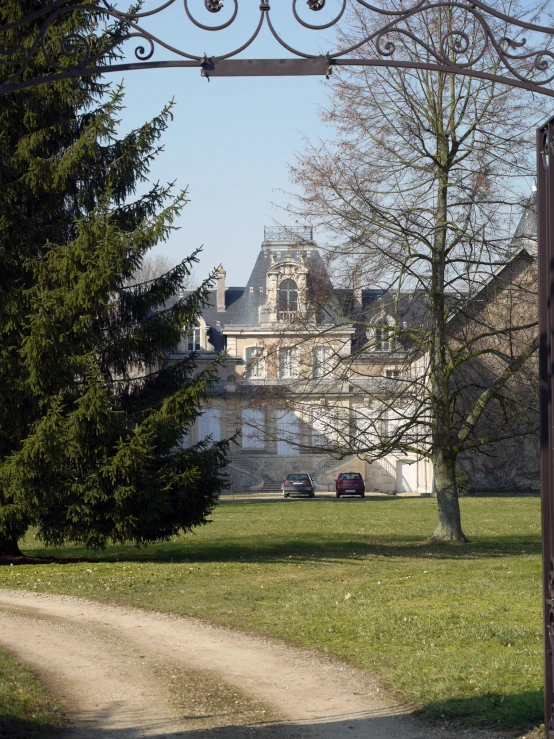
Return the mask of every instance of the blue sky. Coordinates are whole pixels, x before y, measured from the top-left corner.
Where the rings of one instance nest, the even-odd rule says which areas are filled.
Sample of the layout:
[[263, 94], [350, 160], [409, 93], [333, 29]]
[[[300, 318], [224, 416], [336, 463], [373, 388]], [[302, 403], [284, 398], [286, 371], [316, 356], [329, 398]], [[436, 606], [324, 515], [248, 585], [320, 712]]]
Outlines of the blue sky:
[[[121, 129], [126, 130], [154, 115], [173, 97], [175, 101], [174, 120], [163, 139], [165, 149], [152, 168], [152, 180], [176, 181], [178, 187], [188, 187], [190, 199], [179, 222], [180, 230], [156, 249], [177, 261], [202, 243], [205, 249], [196, 276], [201, 278], [221, 262], [227, 270], [227, 285], [244, 285], [263, 239], [263, 227], [277, 221], [290, 222], [272, 203], [286, 199], [279, 189], [291, 190], [286, 163], [293, 163], [295, 151], [301, 150], [303, 136], [316, 137], [329, 135], [318, 119], [318, 109], [326, 100], [325, 82], [321, 77], [212, 78], [210, 82], [201, 77], [198, 69], [135, 70], [125, 74], [126, 104]], [[143, 25], [164, 40], [192, 53], [219, 54], [222, 49], [240, 45], [249, 35], [259, 13], [255, 2], [244, 13], [244, 22], [232, 30], [213, 34], [192, 31], [181, 4], [175, 5]], [[264, 30], [263, 37], [241, 56], [248, 58], [279, 57], [289, 56]], [[310, 43], [315, 54], [321, 47], [321, 33], [315, 32], [310, 40], [306, 32], [294, 30], [291, 38], [295, 45]], [[223, 13], [212, 15], [203, 10], [203, 3], [195, 2], [201, 22], [220, 22]], [[276, 15], [281, 28], [293, 29], [292, 18]], [[163, 49], [153, 59], [172, 58]], [[331, 16], [319, 13], [316, 21], [323, 22]], [[132, 52], [136, 44], [128, 42], [127, 49]]]
[[[227, 270], [227, 285], [245, 285], [263, 238], [263, 227], [277, 222], [292, 223], [274, 204], [288, 200], [281, 190], [291, 191], [287, 165], [295, 161], [295, 153], [302, 150], [303, 137], [329, 139], [333, 132], [321, 124], [317, 111], [326, 104], [326, 82], [321, 77], [212, 78], [210, 82], [200, 76], [200, 69], [183, 69], [128, 71], [124, 79], [127, 95], [121, 129], [125, 131], [156, 115], [169, 100], [175, 99], [174, 120], [163, 139], [165, 149], [152, 167], [151, 180], [175, 181], [178, 188], [188, 187], [190, 200], [178, 223], [180, 229], [156, 249], [176, 262], [202, 244], [204, 250], [195, 276], [200, 280], [221, 263]], [[191, 10], [202, 23], [220, 24], [230, 17], [234, 0], [223, 0], [225, 9], [216, 14], [207, 13], [203, 0], [174, 0], [171, 6], [157, 15], [140, 21], [141, 25], [167, 43], [191, 54], [222, 55], [240, 46], [250, 37], [260, 15], [257, 0], [243, 0], [236, 20], [229, 29], [212, 33], [196, 29], [187, 18], [183, 4], [189, 1]], [[334, 48], [332, 29], [326, 32], [305, 30], [293, 19], [290, 0], [272, 0], [271, 19], [277, 29], [293, 47], [312, 54], [321, 54]], [[261, 34], [241, 56], [245, 58], [281, 58], [290, 56], [263, 27]], [[308, 11], [305, 0], [297, 0], [298, 14], [313, 23], [328, 23], [339, 6], [340, 0], [326, 0], [324, 9], [317, 13]], [[125, 46], [128, 61], [136, 62], [134, 51], [143, 41], [133, 38]], [[159, 48], [152, 58], [157, 61], [171, 59], [172, 53]], [[162, 4], [164, 0], [145, 0], [144, 11]], [[121, 7], [126, 7], [129, 0], [120, 0]]]

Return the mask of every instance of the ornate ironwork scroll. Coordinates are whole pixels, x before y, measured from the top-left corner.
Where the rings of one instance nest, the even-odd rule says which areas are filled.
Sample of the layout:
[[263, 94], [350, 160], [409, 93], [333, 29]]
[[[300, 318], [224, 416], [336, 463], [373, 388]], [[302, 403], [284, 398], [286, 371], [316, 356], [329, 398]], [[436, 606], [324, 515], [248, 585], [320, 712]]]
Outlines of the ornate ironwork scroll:
[[[238, 47], [207, 55], [197, 50], [178, 48], [147, 30], [148, 19], [175, 5], [182, 14], [183, 30], [189, 25], [210, 33], [233, 27], [239, 16], [239, 0], [204, 0], [205, 18], [200, 19], [191, 7], [191, 0], [165, 0], [150, 10], [126, 12], [107, 0], [54, 0], [34, 13], [0, 26], [0, 94], [63, 78], [126, 70], [167, 67], [198, 67], [205, 76], [226, 75], [329, 74], [333, 67], [351, 65], [401, 67], [435, 70], [484, 78], [554, 96], [554, 28], [502, 13], [498, 8], [477, 0], [377, 0], [378, 5], [364, 0], [339, 0], [333, 17], [324, 17], [332, 0], [308, 0], [302, 11], [297, 0], [292, 0], [290, 28], [298, 26], [318, 34], [323, 30], [337, 28], [349, 12], [365, 14], [364, 31], [351, 43], [342, 41], [338, 47], [324, 55], [313, 50], [295, 48], [277, 28], [272, 17], [269, 0], [262, 0], [257, 11], [250, 5], [246, 11], [252, 18], [251, 31]], [[80, 31], [60, 34], [58, 30], [71, 14], [89, 18], [90, 24], [114, 21], [121, 31], [112, 42], [99, 45], [97, 35]], [[265, 27], [288, 56], [284, 59], [234, 60], [253, 44]], [[30, 44], [9, 46], [9, 33], [26, 26], [33, 27], [35, 36]], [[35, 79], [28, 71], [35, 55], [42, 55], [49, 71]], [[429, 13], [440, 14], [441, 20], [433, 34], [421, 20]], [[405, 53], [408, 44], [418, 56], [417, 60]], [[212, 21], [222, 11], [226, 11], [220, 23]], [[131, 53], [135, 60], [121, 62]], [[315, 13], [314, 22], [305, 19]]]

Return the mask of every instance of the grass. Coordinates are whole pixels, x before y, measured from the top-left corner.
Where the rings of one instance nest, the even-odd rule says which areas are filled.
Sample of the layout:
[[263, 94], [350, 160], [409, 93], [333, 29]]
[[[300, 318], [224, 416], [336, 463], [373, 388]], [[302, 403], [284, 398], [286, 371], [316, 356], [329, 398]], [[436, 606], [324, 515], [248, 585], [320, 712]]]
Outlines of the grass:
[[0, 737], [8, 739], [46, 739], [52, 735], [53, 730], [61, 725], [61, 715], [58, 705], [29, 668], [14, 660], [5, 651], [0, 651]]
[[542, 653], [540, 527], [540, 501], [537, 497], [465, 498], [461, 500], [464, 529], [471, 542], [467, 546], [421, 544], [434, 527], [437, 504], [431, 499], [414, 499], [223, 501], [214, 512], [213, 523], [177, 540], [143, 549], [119, 546], [98, 554], [75, 547], [45, 550], [30, 537], [23, 545], [26, 554], [84, 559], [78, 563], [32, 565], [0, 568], [0, 587], [78, 595], [99, 600], [195, 616], [222, 625], [281, 638], [330, 653], [356, 666], [379, 674], [387, 686], [422, 709], [427, 717], [457, 719], [466, 724], [524, 728], [542, 721]]

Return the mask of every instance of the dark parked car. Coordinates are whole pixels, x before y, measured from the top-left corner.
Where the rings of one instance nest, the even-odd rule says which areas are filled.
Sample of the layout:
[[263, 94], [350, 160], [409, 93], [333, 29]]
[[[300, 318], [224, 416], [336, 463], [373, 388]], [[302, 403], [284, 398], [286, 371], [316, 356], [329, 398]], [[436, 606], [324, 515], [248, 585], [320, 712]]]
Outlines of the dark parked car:
[[304, 494], [309, 496], [307, 497], [314, 497], [314, 484], [312, 479], [309, 474], [301, 473], [290, 473], [283, 483], [282, 490], [284, 498], [288, 498], [292, 494]]
[[365, 497], [365, 482], [360, 473], [354, 472], [347, 472], [343, 473], [340, 473], [336, 481], [336, 497], [339, 498], [343, 495], [360, 495], [361, 497]]

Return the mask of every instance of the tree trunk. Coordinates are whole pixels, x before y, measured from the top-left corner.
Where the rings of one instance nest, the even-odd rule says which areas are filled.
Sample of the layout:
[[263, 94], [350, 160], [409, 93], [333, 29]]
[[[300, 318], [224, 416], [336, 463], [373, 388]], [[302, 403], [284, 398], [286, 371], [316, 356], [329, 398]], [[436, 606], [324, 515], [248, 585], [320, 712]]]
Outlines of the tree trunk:
[[2, 537], [0, 540], [0, 557], [22, 557], [23, 555], [19, 547], [17, 538], [12, 539], [7, 537], [6, 538]]
[[437, 525], [433, 534], [430, 538], [431, 541], [454, 541], [462, 543], [467, 541], [462, 530], [458, 494], [456, 482], [456, 456], [438, 449], [433, 455], [433, 464], [435, 485], [437, 497], [438, 517]]
[[[453, 417], [453, 398], [448, 367], [447, 312], [445, 298], [448, 281], [446, 273], [448, 218], [448, 196], [450, 168], [453, 156], [449, 142], [449, 122], [444, 123], [440, 116], [436, 120], [437, 144], [437, 195], [435, 217], [435, 233], [432, 254], [432, 271], [430, 301], [433, 337], [430, 353], [430, 371], [432, 394], [433, 434], [432, 456], [438, 512], [438, 522], [430, 541], [467, 541], [462, 531], [456, 477], [456, 455], [449, 444], [452, 437]], [[438, 110], [442, 110], [442, 96], [441, 103]]]

